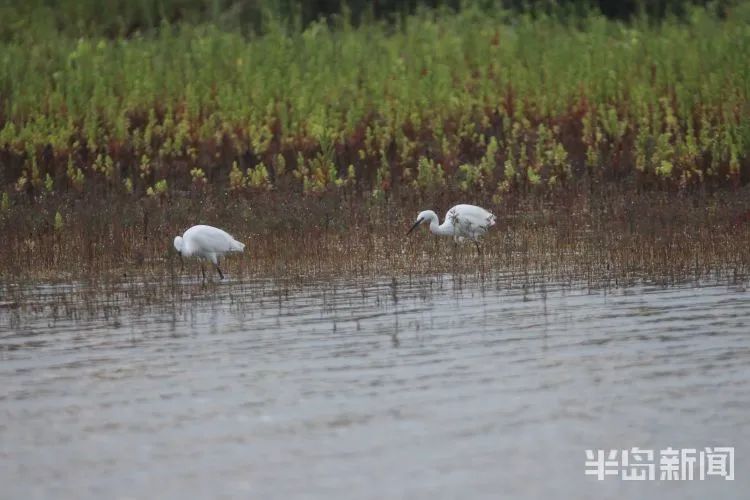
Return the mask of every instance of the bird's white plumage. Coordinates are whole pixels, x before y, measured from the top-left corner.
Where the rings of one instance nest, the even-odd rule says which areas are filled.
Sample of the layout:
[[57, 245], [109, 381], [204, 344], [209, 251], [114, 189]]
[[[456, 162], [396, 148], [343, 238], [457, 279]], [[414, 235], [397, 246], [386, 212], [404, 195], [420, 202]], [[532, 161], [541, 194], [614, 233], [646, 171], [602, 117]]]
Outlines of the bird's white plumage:
[[228, 233], [218, 228], [205, 225], [197, 225], [186, 230], [182, 236], [175, 237], [174, 242], [174, 247], [181, 256], [186, 257], [196, 257], [202, 259], [208, 260], [214, 264], [222, 278], [224, 276], [218, 266], [218, 258], [227, 253], [244, 251], [245, 245], [235, 239]]
[[186, 257], [197, 257], [209, 260], [216, 265], [218, 257], [230, 252], [241, 252], [246, 248], [244, 244], [237, 241], [228, 233], [218, 228], [205, 225], [197, 225], [186, 230], [182, 237], [178, 236], [175, 238], [174, 245], [176, 250]]
[[417, 217], [417, 220], [410, 231], [414, 229], [421, 223], [428, 222], [430, 230], [433, 234], [451, 236], [458, 241], [469, 239], [476, 242], [478, 238], [485, 234], [489, 228], [496, 224], [496, 216], [481, 207], [465, 204], [460, 204], [451, 208], [447, 213], [444, 222], [440, 224], [437, 214], [433, 211], [429, 210], [421, 212]]

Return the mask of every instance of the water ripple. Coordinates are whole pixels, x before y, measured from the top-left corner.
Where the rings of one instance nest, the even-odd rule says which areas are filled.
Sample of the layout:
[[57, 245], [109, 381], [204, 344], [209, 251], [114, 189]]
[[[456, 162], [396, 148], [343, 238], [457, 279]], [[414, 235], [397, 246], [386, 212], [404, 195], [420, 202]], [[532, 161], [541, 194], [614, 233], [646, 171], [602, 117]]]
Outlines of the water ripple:
[[82, 284], [40, 286], [26, 303], [0, 309], [0, 412], [0, 480], [8, 497], [99, 497], [118, 490], [134, 497], [178, 497], [209, 491], [211, 496], [248, 496], [260, 498], [379, 498], [383, 496], [490, 498], [502, 491], [518, 496], [564, 496], [589, 498], [654, 495], [679, 498], [713, 496], [741, 498], [739, 484], [714, 481], [677, 486], [610, 483], [608, 491], [582, 474], [584, 448], [740, 446], [750, 441], [748, 366], [750, 362], [750, 299], [745, 286], [697, 285], [593, 290], [552, 282], [528, 286], [513, 276], [483, 281], [437, 277], [323, 282], [295, 286], [257, 281], [202, 288], [185, 282], [156, 302], [138, 293], [136, 285], [84, 304], [75, 297], [91, 297]]

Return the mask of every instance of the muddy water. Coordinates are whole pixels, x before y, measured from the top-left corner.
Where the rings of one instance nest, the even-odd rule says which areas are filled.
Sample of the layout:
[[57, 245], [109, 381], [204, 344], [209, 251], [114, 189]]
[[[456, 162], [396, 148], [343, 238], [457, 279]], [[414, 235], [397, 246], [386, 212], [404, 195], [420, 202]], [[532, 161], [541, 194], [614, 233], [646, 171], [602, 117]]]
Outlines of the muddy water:
[[[37, 288], [31, 307], [4, 302], [0, 311], [0, 497], [5, 498], [586, 498], [658, 497], [663, 498], [747, 498], [750, 447], [750, 295], [742, 285], [693, 284], [663, 288], [644, 285], [601, 291], [554, 284], [526, 287], [498, 277], [491, 280], [444, 277], [309, 284], [292, 288], [266, 282], [228, 283], [203, 289], [192, 283], [180, 284], [180, 299], [108, 300], [76, 310], [74, 286]], [[584, 474], [585, 449], [621, 449], [635, 446], [648, 449], [735, 446], [735, 480], [625, 482], [612, 476], [601, 482]]]

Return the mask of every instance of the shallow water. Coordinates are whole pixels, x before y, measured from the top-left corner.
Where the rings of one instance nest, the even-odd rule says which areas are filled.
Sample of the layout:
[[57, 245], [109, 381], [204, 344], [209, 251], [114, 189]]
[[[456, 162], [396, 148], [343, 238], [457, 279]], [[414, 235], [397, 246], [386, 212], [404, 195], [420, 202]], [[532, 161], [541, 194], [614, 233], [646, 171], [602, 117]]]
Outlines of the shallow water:
[[[0, 304], [0, 479], [2, 498], [414, 498], [611, 498], [634, 497], [687, 498], [747, 498], [750, 431], [750, 295], [742, 285], [692, 284], [681, 286], [591, 290], [551, 283], [527, 288], [510, 280], [442, 277], [346, 281], [289, 287], [266, 282], [230, 283], [202, 288], [192, 283], [180, 284], [170, 300], [113, 296], [76, 308], [77, 285], [40, 287], [24, 307], [6, 300]], [[601, 482], [584, 474], [585, 449], [625, 449], [635, 446], [648, 449], [735, 446], [735, 480], [625, 482], [612, 476]]]

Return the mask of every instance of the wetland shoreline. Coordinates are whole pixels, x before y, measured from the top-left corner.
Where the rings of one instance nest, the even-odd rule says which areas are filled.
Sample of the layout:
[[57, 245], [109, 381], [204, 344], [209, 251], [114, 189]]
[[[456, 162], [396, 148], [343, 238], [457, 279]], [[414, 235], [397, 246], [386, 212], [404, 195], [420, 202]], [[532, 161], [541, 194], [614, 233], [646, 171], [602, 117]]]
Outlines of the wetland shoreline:
[[[163, 281], [180, 276], [179, 261], [171, 245], [172, 238], [194, 223], [205, 223], [224, 228], [248, 246], [244, 254], [229, 257], [226, 270], [232, 278], [312, 279], [329, 276], [367, 276], [486, 272], [494, 270], [525, 270], [554, 279], [581, 278], [593, 284], [605, 280], [654, 279], [666, 282], [705, 277], [714, 271], [745, 277], [750, 267], [750, 198], [746, 189], [712, 194], [634, 193], [626, 196], [616, 192], [601, 195], [515, 198], [489, 208], [498, 216], [498, 223], [483, 240], [481, 258], [470, 245], [454, 246], [450, 239], [438, 238], [424, 230], [405, 236], [419, 209], [434, 208], [442, 219], [455, 198], [436, 199], [429, 207], [406, 200], [372, 203], [339, 197], [290, 200], [281, 196], [231, 198], [224, 196], [169, 198], [132, 203], [128, 199], [68, 201], [65, 212], [55, 223], [51, 213], [61, 203], [29, 205], [3, 221], [4, 243], [0, 249], [0, 281], [19, 283], [84, 279], [94, 282], [136, 276]], [[188, 262], [183, 276], [195, 275], [199, 265]]]

